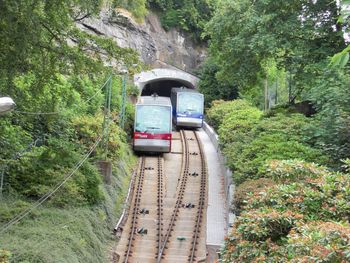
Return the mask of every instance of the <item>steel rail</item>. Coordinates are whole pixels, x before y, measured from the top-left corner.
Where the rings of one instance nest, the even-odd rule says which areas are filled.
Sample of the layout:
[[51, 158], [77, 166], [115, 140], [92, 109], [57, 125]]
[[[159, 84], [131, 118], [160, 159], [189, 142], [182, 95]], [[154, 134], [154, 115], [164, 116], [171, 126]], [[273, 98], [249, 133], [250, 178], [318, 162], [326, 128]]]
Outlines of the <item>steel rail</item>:
[[157, 187], [158, 191], [157, 196], [158, 212], [158, 248], [157, 261], [160, 261], [162, 256], [161, 251], [161, 246], [163, 239], [163, 172], [162, 159], [159, 155], [158, 160], [158, 178]]
[[191, 244], [192, 245], [191, 252], [189, 258], [189, 262], [194, 262], [195, 258], [195, 254], [198, 241], [198, 237], [200, 233], [202, 220], [203, 220], [203, 210], [204, 212], [206, 201], [205, 203], [207, 191], [206, 187], [207, 185], [207, 169], [205, 157], [203, 152], [203, 148], [197, 133], [195, 132], [194, 132], [196, 140], [198, 144], [199, 152], [201, 160], [201, 175], [200, 192], [200, 196], [198, 204], [197, 218], [193, 236], [192, 238], [193, 240]]
[[180, 130], [180, 134], [183, 147], [183, 161], [184, 165], [182, 165], [181, 177], [179, 190], [177, 194], [177, 199], [175, 205], [175, 207], [171, 216], [171, 219], [165, 235], [163, 243], [159, 252], [159, 256], [157, 262], [157, 263], [161, 262], [162, 256], [164, 253], [164, 251], [169, 240], [170, 235], [174, 228], [175, 222], [179, 212], [179, 208], [183, 199], [185, 189], [189, 172], [189, 148], [186, 136], [184, 130]]
[[132, 222], [130, 231], [129, 236], [128, 245], [127, 249], [125, 253], [125, 258], [124, 263], [128, 263], [129, 258], [132, 253], [131, 249], [132, 249], [137, 223], [138, 215], [138, 210], [140, 205], [142, 189], [145, 170], [145, 157], [140, 157], [142, 158], [141, 162], [140, 169], [139, 177], [137, 185], [135, 200], [132, 215]]

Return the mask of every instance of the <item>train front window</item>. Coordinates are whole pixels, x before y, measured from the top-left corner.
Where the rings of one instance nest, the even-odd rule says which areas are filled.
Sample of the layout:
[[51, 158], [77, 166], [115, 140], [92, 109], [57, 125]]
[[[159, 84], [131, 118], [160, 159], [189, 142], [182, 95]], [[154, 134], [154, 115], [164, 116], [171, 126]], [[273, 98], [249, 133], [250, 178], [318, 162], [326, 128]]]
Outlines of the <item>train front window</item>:
[[178, 96], [178, 100], [177, 111], [181, 113], [187, 112], [192, 113], [203, 113], [203, 95], [196, 93], [179, 93]]
[[138, 105], [137, 108], [136, 120], [135, 127], [135, 131], [138, 132], [153, 133], [157, 134], [164, 133], [170, 133], [171, 125], [171, 108], [169, 107], [153, 105]]

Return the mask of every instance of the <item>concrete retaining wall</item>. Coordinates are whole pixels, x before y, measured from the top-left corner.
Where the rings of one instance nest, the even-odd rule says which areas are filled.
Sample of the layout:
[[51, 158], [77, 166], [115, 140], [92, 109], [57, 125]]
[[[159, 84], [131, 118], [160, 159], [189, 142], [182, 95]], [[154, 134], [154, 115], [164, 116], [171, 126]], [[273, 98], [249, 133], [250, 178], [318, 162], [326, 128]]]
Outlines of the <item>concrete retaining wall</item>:
[[225, 165], [226, 163], [226, 159], [221, 152], [219, 145], [219, 138], [214, 129], [205, 122], [204, 121], [203, 128], [204, 130], [207, 134], [215, 147], [219, 157], [221, 169], [222, 169], [222, 173], [224, 177], [225, 185], [225, 194], [227, 198], [228, 201], [231, 201], [232, 197], [231, 192], [235, 189], [232, 189], [233, 184], [232, 183], [232, 171]]
[[233, 201], [233, 198], [235, 187], [232, 181], [232, 172], [226, 165], [226, 159], [223, 155], [220, 149], [219, 144], [219, 137], [215, 130], [205, 122], [204, 122], [203, 126], [203, 130], [206, 132], [214, 146], [217, 152], [220, 161], [221, 171], [221, 172], [224, 178], [225, 190], [225, 194], [228, 205], [228, 209], [227, 213], [228, 223], [229, 226], [228, 231], [230, 231], [231, 227], [234, 222], [235, 218], [234, 214], [230, 212], [230, 207]]

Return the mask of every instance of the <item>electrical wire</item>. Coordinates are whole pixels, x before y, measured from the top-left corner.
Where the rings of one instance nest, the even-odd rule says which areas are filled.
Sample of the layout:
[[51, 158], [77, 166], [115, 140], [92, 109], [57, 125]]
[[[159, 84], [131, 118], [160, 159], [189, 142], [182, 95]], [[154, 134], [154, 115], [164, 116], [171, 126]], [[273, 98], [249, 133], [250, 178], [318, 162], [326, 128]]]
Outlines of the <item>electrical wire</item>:
[[92, 146], [89, 151], [75, 166], [71, 172], [71, 173], [67, 174], [64, 179], [53, 187], [52, 190], [44, 195], [31, 206], [20, 213], [18, 214], [7, 223], [0, 227], [0, 234], [4, 233], [6, 231], [13, 225], [17, 223], [39, 206], [43, 203], [60, 189], [76, 172], [84, 163], [96, 148], [100, 142], [102, 138], [102, 136], [100, 136]]
[[12, 110], [15, 112], [23, 114], [32, 115], [56, 115], [60, 113], [58, 112], [28, 112], [24, 111]]
[[112, 76], [110, 76], [106, 81], [96, 92], [96, 93], [86, 100], [82, 101], [85, 103], [87, 103], [100, 93], [108, 82], [109, 82]]
[[[97, 147], [101, 141], [104, 135], [100, 135], [93, 145], [91, 147], [88, 153], [86, 153], [84, 157], [73, 167], [71, 172], [65, 176], [63, 180], [55, 185], [49, 192], [44, 195], [38, 200], [28, 208], [18, 214], [0, 228], [0, 234], [1, 234], [8, 230], [12, 226], [20, 221], [30, 213], [36, 208], [42, 204], [59, 190], [78, 170], [82, 166], [92, 153]], [[17, 112], [26, 114], [41, 115], [58, 114], [58, 112], [33, 112], [15, 111]], [[107, 80], [95, 94], [84, 102], [87, 102], [97, 95], [97, 93], [103, 89], [107, 83], [111, 80], [112, 76], [110, 76]], [[37, 140], [30, 146], [36, 146]], [[108, 128], [109, 124], [104, 128]]]

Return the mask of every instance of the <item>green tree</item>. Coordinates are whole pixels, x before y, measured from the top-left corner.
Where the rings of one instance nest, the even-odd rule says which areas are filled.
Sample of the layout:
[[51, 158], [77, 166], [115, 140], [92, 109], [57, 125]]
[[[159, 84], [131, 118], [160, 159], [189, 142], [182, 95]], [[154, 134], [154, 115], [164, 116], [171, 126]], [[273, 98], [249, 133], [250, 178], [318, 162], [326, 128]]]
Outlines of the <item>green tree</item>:
[[237, 86], [232, 84], [221, 81], [216, 78], [216, 74], [219, 70], [218, 67], [212, 60], [208, 59], [201, 67], [199, 71], [199, 79], [200, 77], [199, 86], [199, 91], [205, 95], [205, 103], [206, 107], [210, 106], [212, 101], [221, 99], [226, 100], [232, 100], [238, 98], [238, 91]]
[[102, 58], [106, 59], [110, 58], [129, 65], [137, 63], [137, 54], [133, 50], [120, 48], [110, 39], [93, 36], [79, 30], [74, 23], [86, 17], [98, 14], [103, 1], [81, 1], [77, 0], [49, 1], [19, 0], [21, 1], [0, 1], [0, 8], [0, 77], [2, 86], [2, 93], [9, 93], [13, 86], [12, 80], [17, 76], [30, 71], [34, 72], [39, 81], [34, 85], [40, 87], [45, 78], [49, 78], [56, 73], [69, 74], [87, 73], [92, 71], [97, 73], [104, 70]]
[[243, 90], [255, 85], [259, 76], [264, 76], [263, 62], [272, 59], [277, 63], [278, 68], [283, 68], [292, 73], [295, 89], [293, 97], [298, 96], [305, 87], [309, 87], [314, 76], [320, 73], [318, 64], [323, 62], [329, 55], [344, 49], [344, 40], [342, 36], [341, 26], [337, 21], [339, 9], [335, 1], [314, 1], [298, 0], [279, 2], [270, 0], [262, 1], [245, 0], [241, 1], [230, 1], [224, 0], [221, 4], [206, 28], [206, 33], [210, 40], [210, 53], [214, 58], [220, 69], [217, 75], [220, 79], [235, 83]]
[[150, 7], [156, 10], [160, 10], [160, 16], [162, 24], [166, 30], [176, 27], [181, 29], [186, 32], [191, 33], [191, 34], [195, 40], [200, 41], [204, 29], [206, 24], [210, 19], [216, 6], [217, 0], [197, 0], [193, 1], [189, 0], [148, 0]]

